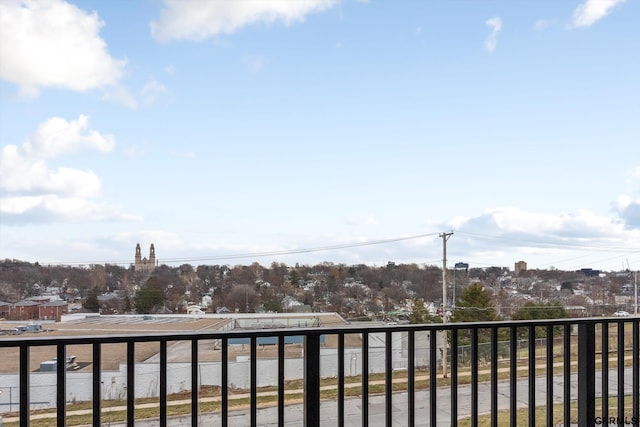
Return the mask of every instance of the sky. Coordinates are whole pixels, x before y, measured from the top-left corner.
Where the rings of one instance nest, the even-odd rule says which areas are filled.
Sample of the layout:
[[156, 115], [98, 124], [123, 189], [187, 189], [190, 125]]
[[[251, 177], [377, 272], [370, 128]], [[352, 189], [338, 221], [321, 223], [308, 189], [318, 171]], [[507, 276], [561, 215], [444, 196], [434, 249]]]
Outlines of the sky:
[[160, 264], [314, 264], [323, 262], [382, 265], [388, 262], [442, 265], [444, 233], [454, 232], [446, 242], [448, 263], [467, 262], [471, 267], [512, 266], [523, 259], [530, 268], [640, 270], [640, 0], [494, 1], [215, 0], [67, 1], [0, 0], [0, 257], [49, 264], [131, 264], [138, 242], [145, 257], [152, 242]]

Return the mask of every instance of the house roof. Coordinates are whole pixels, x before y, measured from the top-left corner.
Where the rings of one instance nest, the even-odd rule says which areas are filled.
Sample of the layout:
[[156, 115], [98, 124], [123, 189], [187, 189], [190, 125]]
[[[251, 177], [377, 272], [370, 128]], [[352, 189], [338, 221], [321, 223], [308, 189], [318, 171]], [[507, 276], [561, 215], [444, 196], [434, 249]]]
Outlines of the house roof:
[[55, 300], [57, 301], [51, 301], [40, 305], [43, 307], [62, 306], [66, 306], [69, 304], [65, 301], [61, 301]]
[[20, 307], [20, 306], [24, 307], [33, 306], [38, 306], [42, 304], [40, 302], [32, 301], [28, 301], [22, 300], [24, 301], [20, 301], [14, 304], [14, 307]]
[[312, 307], [310, 305], [304, 304], [300, 304], [302, 305], [295, 305], [290, 308], [290, 311], [296, 313], [306, 312], [310, 312], [312, 311]]

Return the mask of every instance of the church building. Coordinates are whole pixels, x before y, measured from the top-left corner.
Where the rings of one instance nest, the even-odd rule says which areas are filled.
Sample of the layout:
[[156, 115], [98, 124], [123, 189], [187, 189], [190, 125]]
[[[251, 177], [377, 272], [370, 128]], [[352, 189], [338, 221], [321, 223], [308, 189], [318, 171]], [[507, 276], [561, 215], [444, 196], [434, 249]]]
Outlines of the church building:
[[156, 266], [156, 261], [154, 244], [152, 243], [150, 247], [150, 251], [149, 258], [142, 258], [140, 245], [139, 242], [136, 246], [135, 257], [135, 272], [144, 272], [149, 273], [153, 272]]

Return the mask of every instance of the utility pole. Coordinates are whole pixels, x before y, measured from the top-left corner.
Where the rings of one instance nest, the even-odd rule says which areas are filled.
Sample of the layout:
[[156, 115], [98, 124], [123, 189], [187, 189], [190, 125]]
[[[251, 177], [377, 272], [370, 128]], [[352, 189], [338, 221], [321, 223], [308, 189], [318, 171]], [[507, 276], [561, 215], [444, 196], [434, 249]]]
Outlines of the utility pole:
[[[447, 241], [453, 233], [452, 231], [448, 233], [444, 232], [439, 235], [443, 240], [443, 261], [442, 272], [443, 292], [442, 313], [442, 317], [443, 323], [447, 323], [447, 292], [446, 273], [447, 269], [446, 264], [446, 243]], [[443, 332], [443, 349], [442, 353], [443, 361], [442, 359], [443, 378], [447, 378], [447, 332], [445, 329]]]
[[[635, 300], [634, 309], [634, 316], [638, 316], [638, 292], [637, 275], [637, 271], [635, 271], [634, 274], [634, 296]], [[627, 258], [626, 262], [628, 270], [631, 271], [630, 269], [630, 265]], [[624, 268], [624, 263], [623, 266]]]

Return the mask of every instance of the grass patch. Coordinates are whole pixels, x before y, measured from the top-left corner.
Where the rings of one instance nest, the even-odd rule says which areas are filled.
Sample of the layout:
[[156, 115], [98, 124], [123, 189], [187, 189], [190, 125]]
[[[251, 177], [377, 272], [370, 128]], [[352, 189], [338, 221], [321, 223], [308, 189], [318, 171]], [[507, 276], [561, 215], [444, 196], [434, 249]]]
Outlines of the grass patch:
[[[522, 408], [517, 410], [516, 417], [516, 427], [529, 427], [529, 408]], [[553, 410], [553, 421], [554, 425], [564, 425], [564, 404], [560, 403], [554, 405]], [[546, 406], [536, 406], [535, 412], [536, 426], [546, 426]], [[617, 397], [609, 397], [609, 414], [604, 415], [604, 418], [617, 416], [618, 401]], [[503, 410], [498, 412], [498, 425], [510, 425], [510, 414], [509, 410]], [[570, 423], [577, 425], [578, 420], [577, 407], [577, 402], [573, 401], [570, 405]], [[478, 427], [491, 427], [491, 416], [488, 414], [478, 416]], [[624, 405], [628, 414], [629, 419], [631, 418], [632, 396], [625, 396]], [[470, 417], [458, 420], [458, 426], [463, 427], [472, 426]], [[596, 408], [602, 408], [602, 398], [596, 398]], [[596, 418], [603, 418], [603, 414], [596, 411]]]

